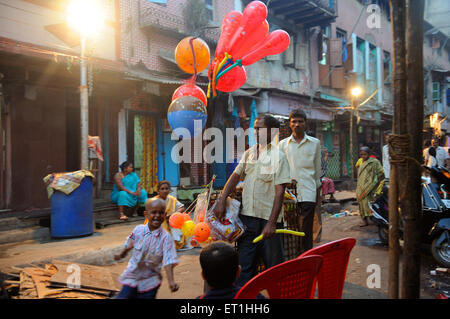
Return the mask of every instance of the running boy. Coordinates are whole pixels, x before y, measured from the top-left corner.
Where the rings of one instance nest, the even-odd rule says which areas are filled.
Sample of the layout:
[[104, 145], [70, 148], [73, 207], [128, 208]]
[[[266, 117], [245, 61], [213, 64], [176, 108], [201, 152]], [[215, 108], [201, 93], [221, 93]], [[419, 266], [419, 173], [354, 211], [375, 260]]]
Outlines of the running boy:
[[127, 239], [122, 252], [114, 256], [114, 260], [119, 260], [125, 257], [130, 250], [134, 251], [126, 269], [119, 278], [119, 282], [123, 285], [122, 289], [115, 299], [154, 299], [162, 281], [161, 269], [163, 266], [166, 272], [170, 288], [172, 292], [178, 291], [179, 286], [174, 281], [173, 269], [178, 263], [177, 255], [173, 239], [161, 226], [165, 218], [165, 203], [160, 199], [151, 198], [146, 201], [144, 214], [149, 222], [145, 225], [138, 225]]

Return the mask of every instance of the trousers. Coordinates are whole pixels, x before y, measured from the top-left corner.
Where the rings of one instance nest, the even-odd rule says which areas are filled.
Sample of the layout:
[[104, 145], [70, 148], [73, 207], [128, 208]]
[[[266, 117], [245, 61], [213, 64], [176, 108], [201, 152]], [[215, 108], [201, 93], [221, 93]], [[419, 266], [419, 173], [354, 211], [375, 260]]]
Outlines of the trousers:
[[[237, 239], [237, 246], [240, 264], [242, 268], [240, 275], [236, 282], [236, 285], [242, 287], [243, 285], [257, 274], [258, 261], [261, 257], [266, 269], [267, 269], [283, 262], [284, 262], [283, 235], [281, 234], [277, 234], [268, 239], [260, 241], [254, 245], [253, 240], [261, 234], [267, 222], [267, 220], [259, 218], [241, 215], [239, 216], [245, 227], [245, 230], [242, 236]], [[278, 222], [276, 228], [283, 228], [283, 224]]]
[[305, 252], [313, 247], [313, 227], [315, 211], [316, 203], [314, 202], [299, 202], [298, 204], [300, 208], [300, 215], [299, 219], [300, 231], [305, 233], [305, 236], [301, 237], [300, 244], [301, 242], [301, 253]]

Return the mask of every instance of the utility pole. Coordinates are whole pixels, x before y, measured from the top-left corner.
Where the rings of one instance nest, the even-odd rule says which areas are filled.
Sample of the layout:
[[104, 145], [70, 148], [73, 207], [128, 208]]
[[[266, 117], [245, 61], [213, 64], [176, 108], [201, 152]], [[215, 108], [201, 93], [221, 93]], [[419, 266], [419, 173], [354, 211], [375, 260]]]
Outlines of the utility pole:
[[349, 135], [350, 148], [350, 189], [354, 189], [354, 168], [355, 162], [354, 164], [353, 148], [354, 150], [353, 143], [353, 126], [354, 119], [353, 121], [354, 105], [354, 99], [352, 96], [351, 100], [350, 119], [350, 137]]
[[407, 116], [408, 132], [410, 136], [410, 159], [407, 171], [407, 177], [405, 208], [403, 213], [404, 221], [404, 241], [402, 281], [401, 290], [401, 298], [416, 299], [420, 299], [420, 270], [421, 262], [420, 253], [421, 233], [420, 229], [422, 208], [421, 193], [421, 169], [419, 165], [422, 154], [421, 150], [422, 146], [422, 138], [424, 104], [423, 44], [424, 6], [424, 0], [409, 0], [407, 12], [406, 33], [406, 42], [407, 48], [406, 61], [408, 73], [407, 80]]
[[397, 162], [393, 160], [396, 155], [396, 144], [395, 139], [399, 136], [407, 133], [406, 109], [406, 69], [405, 58], [406, 54], [405, 39], [405, 23], [406, 9], [405, 0], [390, 0], [390, 10], [392, 30], [393, 46], [393, 87], [394, 91], [393, 98], [394, 105], [393, 134], [389, 139], [389, 151], [391, 158], [391, 166], [389, 186], [389, 274], [388, 297], [391, 299], [398, 299], [399, 295], [399, 253], [400, 249], [399, 244], [399, 198], [403, 193], [404, 187], [400, 187], [398, 176], [406, 176], [404, 167]]
[[80, 80], [80, 132], [81, 133], [80, 138], [80, 154], [80, 165], [82, 170], [88, 170], [88, 139], [89, 117], [88, 96], [87, 77], [86, 58], [85, 53], [86, 41], [86, 37], [81, 36], [81, 43]]

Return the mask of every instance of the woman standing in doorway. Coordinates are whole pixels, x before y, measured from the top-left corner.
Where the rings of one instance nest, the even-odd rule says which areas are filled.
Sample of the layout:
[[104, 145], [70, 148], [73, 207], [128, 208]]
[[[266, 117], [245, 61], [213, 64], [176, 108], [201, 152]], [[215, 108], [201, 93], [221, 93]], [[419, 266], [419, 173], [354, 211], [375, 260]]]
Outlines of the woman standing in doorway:
[[370, 157], [370, 149], [364, 145], [360, 150], [360, 157], [362, 160], [360, 165], [358, 168], [358, 173], [356, 194], [359, 205], [360, 216], [364, 222], [359, 226], [364, 227], [369, 225], [368, 220], [371, 215], [369, 207], [369, 202], [377, 192], [379, 188], [384, 182], [384, 172], [381, 163], [376, 158]]

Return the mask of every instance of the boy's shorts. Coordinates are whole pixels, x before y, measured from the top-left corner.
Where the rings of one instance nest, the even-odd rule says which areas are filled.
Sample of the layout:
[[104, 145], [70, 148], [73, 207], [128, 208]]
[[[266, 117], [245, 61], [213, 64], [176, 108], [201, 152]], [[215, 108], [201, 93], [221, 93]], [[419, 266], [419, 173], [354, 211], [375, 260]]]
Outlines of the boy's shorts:
[[156, 294], [160, 286], [158, 286], [148, 291], [139, 293], [137, 290], [138, 289], [125, 285], [124, 284], [121, 290], [118, 295], [115, 296], [114, 299], [154, 299], [156, 298]]

